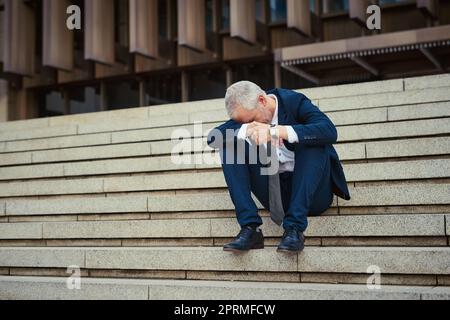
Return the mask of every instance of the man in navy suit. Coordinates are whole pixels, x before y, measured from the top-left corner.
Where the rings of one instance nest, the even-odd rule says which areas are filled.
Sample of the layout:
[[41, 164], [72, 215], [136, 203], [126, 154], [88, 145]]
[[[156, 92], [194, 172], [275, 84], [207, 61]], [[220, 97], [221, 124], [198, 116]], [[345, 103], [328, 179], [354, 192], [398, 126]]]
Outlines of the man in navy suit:
[[[331, 120], [322, 112], [304, 95], [290, 90], [276, 89], [265, 92], [256, 84], [246, 81], [241, 81], [228, 88], [225, 99], [226, 108], [231, 120], [211, 131], [207, 141], [210, 146], [220, 151], [223, 172], [241, 229], [234, 241], [224, 246], [224, 250], [238, 252], [264, 248], [264, 240], [262, 232], [259, 227], [263, 223], [251, 194], [271, 213], [272, 220], [284, 228], [284, 234], [277, 251], [286, 252], [298, 252], [304, 249], [304, 232], [308, 225], [307, 217], [320, 215], [332, 205], [333, 193], [348, 201], [350, 197], [344, 173], [337, 154], [332, 144], [337, 142], [337, 131]], [[271, 158], [276, 171], [268, 174], [266, 159]]]

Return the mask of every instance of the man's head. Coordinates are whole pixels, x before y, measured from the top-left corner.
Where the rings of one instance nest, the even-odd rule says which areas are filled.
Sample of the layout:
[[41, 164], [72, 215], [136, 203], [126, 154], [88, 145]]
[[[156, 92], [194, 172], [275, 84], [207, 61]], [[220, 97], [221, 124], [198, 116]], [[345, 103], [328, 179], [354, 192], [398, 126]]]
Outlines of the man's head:
[[228, 88], [225, 98], [225, 103], [228, 114], [234, 120], [241, 123], [249, 123], [255, 121], [263, 123], [270, 123], [272, 119], [274, 110], [273, 106], [266, 94], [259, 86], [254, 83], [247, 81], [241, 81], [234, 84]]

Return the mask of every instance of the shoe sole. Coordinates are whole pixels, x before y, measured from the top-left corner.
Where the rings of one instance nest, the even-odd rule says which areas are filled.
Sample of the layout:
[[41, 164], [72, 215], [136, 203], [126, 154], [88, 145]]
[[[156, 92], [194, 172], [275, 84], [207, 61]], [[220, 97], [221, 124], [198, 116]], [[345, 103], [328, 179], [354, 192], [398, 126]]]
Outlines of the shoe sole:
[[258, 247], [253, 247], [247, 250], [242, 250], [230, 248], [223, 248], [223, 251], [230, 252], [239, 253], [243, 252], [247, 252], [251, 250], [259, 250], [264, 249], [264, 246], [256, 246]]
[[277, 248], [277, 252], [282, 253], [292, 254], [296, 254], [301, 252], [305, 249], [303, 248], [298, 249], [300, 250], [295, 250], [283, 249]]

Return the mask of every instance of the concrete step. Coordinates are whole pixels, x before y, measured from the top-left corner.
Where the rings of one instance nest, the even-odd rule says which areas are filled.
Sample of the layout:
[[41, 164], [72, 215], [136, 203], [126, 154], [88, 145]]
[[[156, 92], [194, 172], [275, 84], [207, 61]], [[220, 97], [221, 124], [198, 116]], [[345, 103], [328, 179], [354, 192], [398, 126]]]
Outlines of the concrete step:
[[439, 184], [430, 184], [426, 185], [417, 183], [417, 184], [400, 185], [392, 186], [390, 185], [380, 186], [354, 187], [349, 189], [352, 196], [352, 200], [348, 201], [337, 198], [338, 207], [355, 207], [378, 206], [422, 205], [450, 204], [450, 184], [445, 183]]
[[379, 93], [364, 95], [356, 95], [348, 97], [328, 98], [318, 100], [318, 107], [325, 112], [364, 109], [374, 108], [378, 107], [395, 106], [415, 104], [437, 102], [450, 101], [450, 92], [446, 86], [441, 88], [436, 88], [415, 90], [411, 90], [400, 92], [392, 92], [388, 94], [383, 93], [379, 94]]
[[[358, 95], [363, 95], [379, 93], [383, 93], [388, 94], [394, 92], [400, 92], [404, 91], [404, 79], [393, 79], [393, 80], [369, 82], [354, 84], [349, 84], [328, 86], [317, 88], [311, 88], [295, 90], [304, 94], [311, 99], [320, 99], [342, 97], [346, 97]], [[440, 86], [444, 87], [445, 83]], [[419, 77], [416, 81], [420, 81]], [[411, 89], [415, 89], [410, 85]]]
[[[393, 121], [411, 120], [433, 118], [446, 117], [450, 116], [450, 101], [440, 102], [408, 105], [372, 108], [370, 109], [362, 109], [343, 111], [327, 112], [327, 114], [336, 126], [375, 123]], [[193, 113], [190, 118], [192, 122], [196, 121], [209, 123], [224, 122], [230, 118], [223, 107], [222, 109], [205, 112]]]
[[[382, 123], [363, 125], [348, 126], [338, 129], [339, 141], [342, 142], [365, 140], [404, 138], [409, 137], [416, 137], [448, 134], [450, 130], [450, 118], [443, 118], [441, 119], [421, 120], [413, 121], [409, 121]], [[433, 128], [433, 126], [443, 126], [440, 128]]]
[[[207, 111], [218, 109], [223, 106], [223, 99], [213, 99], [215, 100], [200, 101], [178, 104], [172, 104], [166, 105], [101, 112], [95, 113], [64, 116], [28, 120], [14, 121], [0, 124], [0, 132], [18, 130], [55, 126], [85, 124], [97, 121], [131, 118], [145, 118], [161, 116], [175, 113], [191, 113], [201, 111]], [[449, 87], [449, 74], [439, 75], [380, 81], [323, 87], [298, 90], [314, 100], [342, 97], [363, 96], [377, 94], [383, 94], [398, 93], [437, 88]]]
[[[27, 120], [15, 121], [0, 124], [0, 132], [48, 127], [70, 125], [84, 124], [99, 121], [129, 118], [145, 118], [161, 116], [175, 113], [190, 113], [202, 111], [209, 111], [223, 107], [223, 99], [215, 99], [213, 100], [191, 102], [180, 104], [172, 104], [157, 106], [92, 113]], [[361, 96], [373, 94], [388, 94], [394, 92], [413, 91], [423, 89], [450, 87], [450, 74], [448, 74], [379, 81], [314, 88], [297, 90], [314, 100], [341, 97], [348, 97], [357, 95]]]
[[[150, 191], [222, 188], [227, 186], [219, 164], [215, 164], [216, 171], [159, 174], [97, 178], [44, 180], [0, 183], [0, 197], [9, 197], [77, 194], [104, 193]], [[450, 166], [450, 159], [430, 159], [428, 160], [396, 161], [373, 163], [352, 163], [343, 165], [346, 174], [347, 182], [390, 181], [449, 178]]]
[[[207, 192], [187, 194], [147, 195], [135, 195], [121, 196], [64, 198], [58, 199], [53, 198], [37, 200], [13, 199], [7, 199], [0, 201], [0, 215], [14, 216], [84, 214], [119, 213], [131, 213], [148, 212], [152, 213], [165, 212], [216, 211], [235, 210], [227, 191], [221, 192]], [[450, 205], [450, 184], [446, 183], [431, 184], [427, 183], [362, 186], [350, 188], [351, 200], [346, 202], [335, 198], [331, 207], [360, 207], [383, 206], [420, 205]], [[257, 201], [258, 207], [263, 208]]]
[[[62, 148], [54, 150], [34, 151], [11, 153], [0, 153], [0, 166], [4, 166], [24, 164], [60, 162], [85, 160], [108, 159], [126, 157], [133, 157], [169, 155], [177, 148], [185, 153], [196, 152], [210, 152], [211, 150], [206, 143], [206, 139], [197, 138], [197, 139], [186, 140], [181, 146], [180, 142], [176, 140], [172, 141], [168, 140], [161, 141], [118, 144], [95, 146], [72, 148]], [[342, 153], [341, 160], [365, 158], [365, 153], [361, 152], [363, 145], [349, 144], [352, 141], [395, 138], [395, 134], [399, 137], [424, 136], [429, 135], [446, 134], [450, 133], [445, 126], [450, 125], [450, 118], [447, 119], [415, 121], [411, 123], [402, 123], [395, 126], [391, 124], [349, 127], [342, 127], [337, 130], [340, 136], [340, 143], [336, 144], [336, 148]], [[440, 137], [432, 145], [425, 149], [429, 149], [433, 147], [438, 147], [442, 154], [446, 153], [450, 144], [449, 139], [445, 137]], [[402, 148], [402, 150], [416, 144], [410, 144]], [[355, 157], [354, 147], [359, 158]], [[371, 144], [369, 140], [366, 144]], [[383, 149], [386, 150], [385, 145]]]
[[[0, 180], [7, 180], [77, 176], [145, 172], [153, 172], [173, 170], [211, 168], [217, 168], [221, 165], [219, 156], [215, 155], [212, 165], [193, 164], [195, 163], [179, 166], [174, 166], [169, 156], [158, 156], [147, 158], [103, 160], [98, 160], [86, 162], [77, 162], [60, 164], [20, 166], [14, 166], [6, 168], [0, 168]], [[445, 155], [450, 154], [450, 140], [446, 137], [437, 137], [433, 138], [405, 139], [387, 141], [339, 144], [335, 146], [342, 161], [352, 160], [394, 158]], [[61, 160], [75, 156], [88, 158], [91, 153], [78, 149], [78, 154], [67, 148], [67, 153], [56, 151]], [[119, 152], [120, 148], [106, 147], [112, 152], [104, 156], [113, 157], [117, 155], [124, 155]], [[125, 148], [129, 152], [126, 156], [132, 156], [142, 152], [140, 148]], [[99, 148], [95, 153], [102, 153]]]
[[[155, 238], [159, 239], [192, 238], [234, 238], [240, 230], [235, 218], [187, 219], [176, 219], [164, 220], [138, 220], [116, 221], [38, 222], [14, 223], [0, 223], [0, 239], [4, 240], [21, 239], [138, 239]], [[308, 229], [305, 234], [308, 237], [401, 237], [450, 236], [450, 223], [446, 223], [450, 218], [449, 214], [412, 214], [408, 215], [363, 215], [310, 217]], [[265, 237], [282, 237], [283, 230], [272, 222], [269, 217], [263, 217], [263, 224], [262, 229]]]
[[[444, 155], [449, 154], [450, 148], [450, 142], [448, 137], [433, 137], [431, 138], [403, 139], [387, 141], [369, 142], [364, 143], [367, 159], [398, 158], [423, 156]], [[357, 144], [352, 144], [353, 149], [357, 149]], [[338, 150], [338, 145], [335, 149]]]
[[365, 285], [308, 284], [304, 283], [270, 283], [231, 281], [167, 280], [142, 280], [82, 278], [80, 290], [67, 290], [67, 277], [21, 277], [5, 276], [0, 278], [0, 299], [64, 300], [68, 299], [81, 300], [116, 300], [120, 299], [141, 300], [293, 300], [313, 300], [317, 299], [342, 300], [386, 300], [390, 299], [401, 300], [423, 300], [450, 299], [450, 287], [414, 286], [390, 286], [384, 285], [378, 290], [371, 290]]
[[98, 146], [111, 144], [111, 133], [99, 133], [101, 134], [80, 135], [61, 137], [39, 138], [27, 140], [3, 142], [0, 142], [0, 153], [5, 153], [38, 150], [42, 150], [77, 147], [88, 146]]
[[[216, 122], [228, 119], [223, 106], [215, 106], [211, 103], [215, 107], [206, 112], [175, 113], [170, 116], [159, 115], [154, 117], [126, 118], [119, 118], [108, 121], [100, 121], [89, 123], [73, 124], [45, 127], [30, 129], [25, 127], [20, 130], [6, 131], [0, 129], [0, 142], [9, 141], [81, 134], [88, 134], [150, 128], [159, 128], [171, 126], [185, 125], [199, 121]], [[405, 92], [395, 92], [388, 95], [379, 93], [367, 95], [338, 98], [323, 99], [318, 101], [318, 105], [321, 110], [328, 113], [340, 111], [361, 110], [366, 111], [371, 108], [388, 107], [418, 104], [428, 104], [431, 115], [441, 116], [447, 114], [445, 106], [450, 100], [450, 94], [447, 87], [422, 90], [413, 90]], [[361, 112], [342, 114], [337, 113], [335, 116], [336, 124], [350, 124], [363, 122], [383, 121], [390, 112], [382, 109], [365, 112]], [[423, 115], [424, 111], [417, 111], [409, 117]], [[398, 107], [396, 113], [402, 113]], [[348, 120], [349, 114], [353, 116]], [[421, 108], [416, 106], [415, 109]]]
[[101, 121], [113, 119], [148, 117], [149, 110], [148, 106], [143, 108], [137, 108], [117, 110], [106, 111], [91, 113], [78, 114], [61, 116], [41, 118], [23, 120], [9, 121], [0, 124], [0, 132], [12, 131], [16, 131], [39, 128], [68, 125], [76, 125], [82, 123], [88, 123], [92, 121]]
[[[202, 136], [221, 122], [227, 119], [224, 109], [219, 110], [206, 113], [195, 113], [192, 119], [203, 119], [214, 123], [204, 123], [201, 132], [194, 132], [194, 125], [188, 125], [176, 127], [172, 126], [163, 128], [157, 128], [133, 130], [114, 132], [43, 138], [37, 138], [33, 135], [33, 139], [2, 142], [0, 142], [0, 153], [6, 153], [22, 151], [42, 150], [88, 146], [93, 146], [132, 142], [147, 141], [170, 140], [172, 133], [175, 129], [181, 129], [186, 132], [186, 136], [193, 137], [198, 137]], [[431, 118], [446, 117], [450, 116], [449, 102], [442, 103], [436, 103], [386, 108], [379, 108], [364, 110], [358, 110], [329, 113], [328, 114], [337, 126], [360, 124], [365, 124], [390, 121], [413, 120], [417, 120]]]
[[[82, 114], [39, 119], [15, 121], [0, 124], [0, 131], [18, 130], [70, 124], [76, 124], [115, 119], [132, 118], [141, 118], [150, 116], [157, 116], [171, 114], [175, 112], [189, 113], [199, 111], [206, 111], [216, 109], [219, 105], [223, 106], [223, 99], [214, 99], [214, 100], [190, 102], [181, 104], [170, 104], [166, 105], [122, 110], [107, 111], [87, 114]], [[404, 91], [404, 79], [396, 79], [398, 80], [381, 81], [344, 85], [315, 88], [300, 90], [313, 99], [346, 96], [351, 96], [355, 94], [363, 94]], [[416, 78], [407, 79], [408, 83], [413, 82], [407, 86], [413, 89], [422, 89], [422, 84], [433, 80], [434, 85], [446, 86], [445, 78], [439, 77], [437, 81], [433, 78], [429, 79], [420, 77]], [[419, 83], [420, 87], [416, 88], [415, 83]]]
[[126, 119], [119, 119], [108, 122], [103, 121], [99, 123], [72, 125], [48, 127], [44, 128], [28, 129], [13, 131], [0, 132], [0, 141], [9, 141], [30, 139], [52, 137], [67, 136], [90, 133], [110, 132], [124, 130], [144, 128], [156, 128], [172, 126], [185, 125], [190, 123], [188, 114], [179, 114], [168, 117], [160, 117], [149, 119], [134, 118]]
[[151, 148], [152, 143], [145, 142], [147, 143], [107, 145], [102, 146], [75, 148], [28, 152], [12, 153], [6, 153], [0, 154], [0, 166], [25, 164], [40, 163], [46, 163], [72, 161], [85, 160], [105, 159], [129, 157], [139, 157], [152, 155]]
[[450, 87], [450, 74], [442, 74], [440, 75], [436, 75], [417, 77], [413, 77], [404, 79], [405, 90], [415, 90], [428, 88], [439, 87]]
[[60, 136], [64, 136], [77, 135], [78, 133], [78, 125], [71, 125], [69, 126], [49, 127], [29, 129], [25, 129], [18, 131], [10, 131], [0, 132], [0, 141], [9, 141], [30, 139], [37, 138], [43, 138]]
[[[239, 230], [217, 157], [205, 148], [204, 137], [210, 129], [227, 119], [222, 99], [173, 105], [15, 122], [0, 126], [0, 213], [0, 274], [10, 275], [0, 278], [0, 298], [36, 297], [67, 298], [115, 298], [119, 296], [149, 299], [198, 297], [202, 299], [236, 297], [262, 298], [277, 295], [281, 297], [366, 298], [450, 299], [450, 248], [447, 243], [450, 238], [450, 185], [448, 181], [450, 145], [450, 75], [310, 89], [304, 91], [338, 125], [339, 141], [336, 147], [344, 166], [352, 197], [348, 202], [335, 198], [331, 208], [323, 217], [310, 217], [305, 251], [298, 255], [280, 255], [274, 250], [283, 231], [270, 220], [266, 211], [262, 212], [267, 249], [237, 255], [224, 252], [220, 246], [235, 236]], [[185, 129], [184, 135], [196, 137], [192, 150], [198, 153], [205, 150], [213, 162], [176, 165], [169, 156], [175, 143], [170, 141], [173, 129]], [[366, 285], [343, 285], [319, 284], [315, 282], [365, 283], [369, 266], [379, 266], [384, 284], [400, 284], [409, 286], [384, 286], [381, 291], [367, 290]], [[53, 278], [64, 274], [69, 264], [82, 267], [83, 290], [74, 292], [65, 288], [65, 278]], [[146, 278], [217, 280], [222, 279], [247, 281], [225, 282], [172, 280], [124, 280], [119, 278], [139, 277]], [[197, 133], [190, 124], [198, 120], [209, 122]], [[21, 274], [35, 277], [16, 277]]]
[[[262, 212], [267, 249], [237, 255], [223, 252], [221, 246], [239, 231], [217, 156], [205, 147], [205, 136], [211, 128], [227, 119], [223, 99], [145, 108], [14, 122], [0, 125], [0, 201], [0, 274], [10, 275], [0, 278], [0, 298], [106, 298], [129, 297], [141, 299], [224, 298], [256, 298], [272, 297], [367, 298], [450, 299], [450, 248], [447, 243], [450, 238], [450, 185], [448, 181], [450, 145], [450, 75], [434, 76], [303, 90], [338, 125], [339, 141], [336, 145], [348, 179], [352, 200], [344, 201], [335, 197], [331, 208], [323, 217], [310, 217], [305, 251], [298, 255], [281, 255], [274, 250], [283, 231], [271, 221], [266, 210]], [[169, 141], [174, 129], [185, 129], [184, 136], [194, 136], [193, 152], [207, 151], [212, 163], [175, 164], [169, 156], [176, 142]], [[335, 285], [314, 283], [323, 282], [365, 283], [369, 266], [379, 266], [384, 284], [401, 284], [405, 286], [383, 286], [383, 290], [368, 290], [365, 285]], [[65, 289], [65, 278], [57, 278], [70, 264], [82, 267], [83, 289], [79, 292]], [[178, 280], [121, 280], [139, 275], [143, 278], [211, 279], [246, 280], [233, 282]], [[192, 123], [199, 120], [208, 122], [196, 133]], [[21, 274], [35, 277], [16, 277]]]
[[223, 251], [221, 247], [155, 247], [151, 248], [121, 247], [72, 247], [68, 248], [56, 247], [27, 248], [9, 247], [0, 247], [0, 267], [42, 268], [66, 268], [70, 266], [78, 266], [83, 269], [120, 270], [186, 270], [209, 271], [232, 271], [299, 272], [360, 273], [366, 273], [370, 266], [378, 266], [382, 274], [401, 274], [445, 275], [450, 274], [450, 248], [446, 247], [437, 248], [393, 247], [306, 247], [304, 251], [298, 254], [287, 255], [276, 252], [276, 248], [267, 248], [263, 250], [256, 250], [241, 254], [235, 254]]
[[147, 203], [149, 197], [143, 196], [128, 196], [126, 197], [100, 197], [90, 198], [62, 199], [25, 200], [13, 200], [4, 202], [6, 209], [5, 215], [49, 215], [90, 213], [89, 214], [111, 213], [148, 212]]
[[[410, 184], [388, 185], [360, 187], [350, 187], [350, 193], [352, 197], [351, 201], [337, 200], [338, 207], [388, 206], [405, 205], [420, 205], [449, 204], [450, 185], [445, 183], [439, 184]], [[171, 195], [150, 195], [148, 199], [148, 208], [149, 212], [177, 212], [196, 211], [233, 210], [234, 206], [231, 202], [227, 193], [204, 193], [200, 194], [179, 194], [175, 196]], [[336, 206], [336, 199], [332, 206]]]
[[[418, 119], [437, 118], [442, 117], [446, 117], [450, 116], [450, 102], [439, 102], [435, 103], [419, 104], [393, 107], [388, 107], [387, 110], [388, 117], [388, 121], [398, 121]], [[370, 109], [365, 111], [374, 110], [379, 110], [377, 109]], [[335, 114], [341, 114], [340, 112]]]
[[[327, 114], [336, 126], [373, 123], [382, 122], [433, 118], [446, 117], [450, 115], [449, 107], [450, 105], [450, 101], [445, 101], [443, 102], [429, 103], [375, 108], [344, 111], [327, 112]], [[221, 109], [212, 111], [192, 113], [190, 117], [190, 122], [200, 122], [207, 123], [224, 122], [228, 120], [229, 118], [225, 109], [221, 108]]]
[[[442, 135], [450, 133], [450, 118], [441, 118], [437, 119], [429, 119], [395, 122], [372, 123], [337, 127], [339, 138], [338, 143], [362, 140], [370, 140], [409, 137], [417, 137], [433, 135]], [[129, 142], [146, 141], [148, 138], [150, 142], [155, 140], [153, 133], [144, 131], [138, 132], [133, 132], [132, 137], [127, 139], [126, 136], [129, 132], [117, 133], [115, 137], [113, 134], [113, 141], [122, 142]], [[166, 128], [167, 136], [162, 141], [152, 142], [152, 152], [155, 153], [158, 145], [165, 146], [166, 153], [170, 153], [172, 146], [179, 141], [170, 141], [173, 132], [173, 128]], [[191, 131], [182, 129], [176, 137], [193, 137], [193, 140], [200, 140], [201, 131], [197, 134]], [[211, 128], [221, 123], [215, 123], [207, 126], [203, 136], [206, 137]], [[158, 139], [163, 137], [158, 136]], [[202, 150], [206, 149], [203, 146]]]

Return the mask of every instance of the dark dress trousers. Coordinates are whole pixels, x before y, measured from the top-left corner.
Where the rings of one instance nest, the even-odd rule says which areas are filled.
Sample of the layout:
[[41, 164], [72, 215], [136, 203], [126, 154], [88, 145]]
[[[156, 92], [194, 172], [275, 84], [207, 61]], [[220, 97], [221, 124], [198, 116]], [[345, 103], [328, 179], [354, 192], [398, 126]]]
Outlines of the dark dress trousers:
[[[293, 172], [285, 172], [279, 174], [280, 185], [283, 207], [286, 214], [283, 221], [284, 229], [292, 227], [302, 232], [306, 230], [308, 224], [307, 219], [308, 215], [319, 215], [325, 211], [331, 206], [334, 194], [345, 200], [349, 200], [350, 196], [342, 166], [333, 145], [337, 140], [337, 130], [329, 118], [322, 112], [304, 95], [291, 90], [281, 89], [273, 89], [266, 93], [276, 95], [278, 99], [278, 125], [291, 125], [298, 136], [299, 142], [292, 144], [284, 140], [285, 147], [295, 153], [295, 166]], [[237, 134], [242, 125], [234, 120], [230, 120], [211, 131], [208, 137], [208, 143], [212, 148], [219, 149], [222, 162], [222, 168], [231, 198], [236, 209], [237, 218], [240, 225], [256, 224], [261, 225], [262, 221], [258, 213], [258, 209], [251, 196], [251, 192], [269, 212], [268, 176], [261, 174], [262, 161], [249, 161], [248, 155], [253, 147], [246, 142], [238, 141]], [[230, 147], [237, 147], [238, 143], [245, 143], [245, 154], [237, 154], [233, 151], [232, 157], [236, 161], [225, 161]], [[244, 161], [237, 161], [239, 156], [244, 157]], [[232, 130], [232, 135], [226, 134], [226, 130]], [[221, 139], [216, 139], [220, 135]]]

